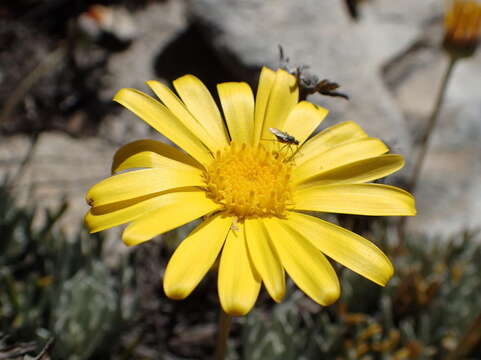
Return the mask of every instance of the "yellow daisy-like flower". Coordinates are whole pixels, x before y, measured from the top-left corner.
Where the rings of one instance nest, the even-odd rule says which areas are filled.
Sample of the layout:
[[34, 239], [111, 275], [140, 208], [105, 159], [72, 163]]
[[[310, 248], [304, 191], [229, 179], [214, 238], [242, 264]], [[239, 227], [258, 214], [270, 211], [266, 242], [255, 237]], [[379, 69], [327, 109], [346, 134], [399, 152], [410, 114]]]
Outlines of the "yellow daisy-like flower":
[[[114, 98], [180, 147], [185, 153], [169, 145], [151, 140], [139, 140], [120, 148], [114, 156], [112, 171], [115, 175], [93, 186], [86, 196], [91, 208], [86, 217], [86, 223], [92, 233], [129, 222], [123, 233], [123, 241], [128, 245], [136, 245], [200, 217], [205, 219], [178, 247], [167, 265], [164, 280], [164, 291], [170, 298], [181, 299], [189, 295], [220, 255], [218, 286], [220, 302], [225, 312], [232, 315], [245, 315], [255, 304], [262, 282], [274, 301], [281, 302], [285, 292], [285, 270], [306, 294], [321, 305], [330, 305], [340, 296], [340, 286], [336, 274], [325, 255], [378, 284], [385, 285], [394, 272], [388, 258], [371, 242], [343, 228], [304, 213], [308, 211], [382, 216], [415, 214], [414, 199], [409, 193], [392, 186], [366, 183], [395, 172], [404, 165], [401, 155], [387, 154], [388, 148], [379, 139], [369, 137], [355, 122], [346, 122], [329, 128], [308, 139], [327, 114], [327, 110], [305, 101], [298, 102], [297, 80], [285, 71], [263, 68], [255, 101], [251, 88], [245, 83], [222, 83], [217, 86], [224, 119], [208, 90], [199, 79], [191, 75], [184, 76], [172, 82], [179, 97], [161, 83], [153, 81], [146, 82], [162, 103], [135, 89], [121, 89]], [[279, 143], [271, 132], [270, 127], [284, 131], [298, 140], [299, 146]]]

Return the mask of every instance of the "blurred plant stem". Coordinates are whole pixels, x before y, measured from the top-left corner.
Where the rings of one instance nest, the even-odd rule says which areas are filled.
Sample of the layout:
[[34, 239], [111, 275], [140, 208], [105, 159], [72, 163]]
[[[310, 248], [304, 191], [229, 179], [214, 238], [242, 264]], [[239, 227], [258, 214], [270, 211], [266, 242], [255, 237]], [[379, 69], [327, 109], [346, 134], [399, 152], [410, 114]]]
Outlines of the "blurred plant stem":
[[439, 117], [439, 114], [443, 104], [448, 82], [458, 58], [454, 56], [450, 56], [449, 63], [445, 73], [443, 77], [434, 108], [429, 118], [428, 123], [420, 142], [420, 149], [416, 159], [409, 183], [409, 189], [411, 192], [415, 192], [421, 171], [429, 146], [430, 139]]
[[214, 360], [224, 360], [226, 355], [227, 347], [227, 342], [231, 325], [232, 317], [224, 312], [221, 307], [220, 311], [220, 315], [218, 329], [218, 334], [215, 353]]
[[[455, 65], [459, 57], [451, 55], [449, 57], [449, 62], [443, 77], [438, 93], [434, 107], [430, 116], [425, 130], [420, 141], [419, 149], [408, 184], [408, 189], [411, 193], [415, 194], [420, 175], [429, 147], [431, 136], [436, 126], [444, 100], [447, 87]], [[407, 217], [402, 217], [399, 222], [398, 229], [398, 252], [402, 252], [403, 247], [404, 249], [406, 223], [408, 219]]]

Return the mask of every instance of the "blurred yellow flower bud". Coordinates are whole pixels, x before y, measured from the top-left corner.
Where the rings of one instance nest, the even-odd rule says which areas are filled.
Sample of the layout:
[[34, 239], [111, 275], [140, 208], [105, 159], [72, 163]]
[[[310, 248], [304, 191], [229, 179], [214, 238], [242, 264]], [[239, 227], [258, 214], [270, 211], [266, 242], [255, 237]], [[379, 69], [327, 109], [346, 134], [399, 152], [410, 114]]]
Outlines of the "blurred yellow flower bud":
[[443, 44], [446, 51], [452, 56], [459, 58], [468, 57], [474, 54], [479, 41], [481, 29], [481, 2], [477, 0], [449, 0], [445, 17], [445, 32]]

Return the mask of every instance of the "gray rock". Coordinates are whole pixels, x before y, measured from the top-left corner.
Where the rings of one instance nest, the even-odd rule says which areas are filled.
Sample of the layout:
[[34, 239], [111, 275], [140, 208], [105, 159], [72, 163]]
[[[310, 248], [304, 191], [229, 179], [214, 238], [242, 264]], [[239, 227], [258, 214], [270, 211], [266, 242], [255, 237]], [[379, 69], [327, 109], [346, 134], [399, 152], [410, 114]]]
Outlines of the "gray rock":
[[[360, 23], [350, 22], [344, 11], [342, 2], [337, 0], [325, 1], [310, 0], [299, 2], [285, 0], [271, 1], [252, 0], [240, 1], [196, 0], [191, 2], [192, 16], [203, 29], [226, 64], [231, 63], [233, 69], [240, 64], [249, 69], [257, 69], [263, 65], [279, 67], [277, 45], [282, 44], [292, 63], [310, 65], [313, 73], [340, 83], [343, 90], [351, 96], [351, 102], [317, 96], [309, 99], [331, 109], [327, 124], [349, 119], [359, 122], [369, 133], [386, 141], [394, 151], [406, 155], [409, 165], [414, 159], [412, 139], [419, 135], [432, 108], [446, 60], [438, 49], [442, 33], [443, 4], [438, 0], [393, 2], [388, 0], [372, 0], [364, 4]], [[481, 54], [458, 65], [446, 94], [446, 100], [417, 192], [418, 216], [408, 222], [411, 231], [449, 235], [467, 228], [481, 227], [479, 213], [481, 200], [479, 163], [481, 126], [481, 115], [479, 75], [481, 71]], [[409, 166], [402, 173], [408, 176]], [[397, 74], [391, 71], [397, 67]]]
[[405, 0], [401, 1], [383, 0], [371, 0], [361, 7], [362, 19], [373, 19], [390, 23], [397, 23], [408, 24], [416, 26], [428, 23], [434, 19], [439, 17], [442, 15], [443, 7], [443, 1], [435, 0]]
[[[154, 66], [154, 59], [162, 50], [180, 31], [184, 30], [187, 25], [185, 14], [185, 4], [181, 1], [169, 1], [164, 3], [154, 4], [132, 14], [132, 20], [137, 27], [137, 38], [127, 50], [114, 54], [109, 58], [108, 71], [105, 78], [106, 84], [101, 93], [105, 101], [110, 101], [120, 88], [134, 88], [148, 92], [145, 82], [156, 78]], [[122, 110], [120, 113], [108, 115], [104, 120], [100, 129], [99, 135], [104, 138], [116, 144], [123, 144], [132, 140], [151, 136], [150, 127], [126, 110]]]
[[351, 101], [347, 102], [341, 99], [313, 97], [309, 99], [331, 109], [328, 124], [344, 120], [354, 120], [360, 123], [370, 134], [381, 138], [393, 147], [394, 151], [407, 155], [410, 148], [410, 139], [401, 112], [383, 82], [380, 71], [382, 65], [392, 57], [413, 42], [417, 34], [417, 29], [405, 24], [392, 24], [380, 23], [373, 20], [358, 24], [350, 22], [341, 2], [336, 0], [322, 1], [312, 0], [297, 2], [287, 0], [269, 1], [254, 0], [242, 1], [196, 0], [191, 3], [191, 12], [194, 19], [202, 26], [220, 55], [228, 61], [230, 56], [234, 67], [240, 63], [247, 68], [259, 68], [262, 64], [277, 68], [279, 64], [277, 45], [282, 44], [292, 63], [309, 65], [312, 72], [340, 83], [343, 91], [350, 95]]
[[[480, 100], [481, 88], [479, 77], [481, 73], [481, 54], [479, 51], [475, 57], [458, 62], [449, 81], [442, 110], [430, 141], [429, 152], [422, 170], [416, 196], [418, 203], [418, 215], [407, 223], [412, 231], [436, 233], [448, 236], [464, 230], [480, 229], [481, 225], [480, 211], [481, 191], [479, 184], [481, 169], [479, 158], [481, 154], [481, 104]], [[404, 56], [411, 58], [406, 75], [393, 90], [396, 98], [408, 121], [410, 130], [415, 138], [419, 138], [425, 127], [435, 102], [443, 74], [446, 70], [448, 63], [447, 56], [437, 47], [435, 42]]]
[[466, 147], [458, 149], [458, 151], [441, 149], [433, 147], [426, 158], [416, 194], [418, 215], [408, 220], [407, 224], [410, 231], [420, 233], [436, 234], [446, 238], [466, 230], [479, 230], [481, 223], [480, 216], [481, 206], [481, 188], [479, 180], [481, 176], [481, 166], [479, 160], [481, 148]]
[[[115, 148], [104, 141], [95, 138], [87, 139], [74, 139], [57, 131], [41, 134], [29, 160], [23, 170], [15, 179], [13, 190], [20, 205], [31, 204], [41, 209], [58, 207], [64, 197], [69, 203], [69, 209], [61, 220], [61, 224], [67, 232], [76, 233], [81, 225], [83, 215], [87, 212], [88, 207], [85, 201], [85, 195], [88, 188], [100, 180], [110, 175], [110, 167]], [[0, 155], [0, 177], [17, 174], [19, 168], [30, 148], [30, 141], [28, 136], [19, 136], [1, 138]]]

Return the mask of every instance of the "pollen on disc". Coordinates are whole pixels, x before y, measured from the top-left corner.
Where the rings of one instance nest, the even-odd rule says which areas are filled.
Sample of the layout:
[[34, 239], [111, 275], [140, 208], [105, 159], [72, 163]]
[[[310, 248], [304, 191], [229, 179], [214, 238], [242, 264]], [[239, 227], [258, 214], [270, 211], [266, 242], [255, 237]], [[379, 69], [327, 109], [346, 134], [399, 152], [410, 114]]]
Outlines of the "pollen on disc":
[[288, 206], [292, 203], [292, 192], [291, 177], [292, 163], [284, 156], [277, 152], [270, 152], [261, 145], [255, 147], [233, 143], [232, 145], [216, 155], [216, 159], [211, 163], [204, 175], [208, 196], [218, 203], [222, 204], [226, 214], [234, 216], [240, 219], [271, 216], [284, 217]]

